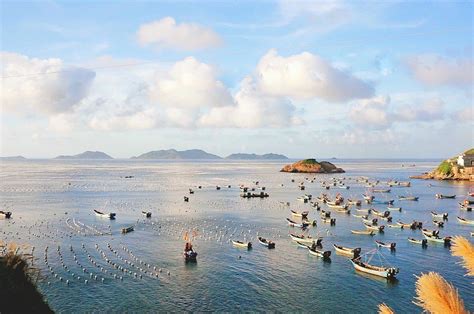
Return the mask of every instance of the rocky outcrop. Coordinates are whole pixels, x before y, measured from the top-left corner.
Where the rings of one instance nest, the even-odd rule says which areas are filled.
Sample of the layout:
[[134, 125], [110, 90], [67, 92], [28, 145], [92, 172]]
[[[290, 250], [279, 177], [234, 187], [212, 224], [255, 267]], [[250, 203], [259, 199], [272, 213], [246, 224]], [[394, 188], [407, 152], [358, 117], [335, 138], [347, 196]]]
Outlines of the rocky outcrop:
[[341, 168], [339, 168], [330, 162], [324, 161], [319, 162], [314, 159], [307, 159], [292, 163], [294, 164], [284, 166], [281, 170], [281, 172], [302, 173], [341, 173], [346, 172]]
[[[413, 176], [410, 178], [419, 179], [423, 179], [427, 180], [431, 179], [436, 180], [449, 180], [470, 181], [474, 181], [474, 167], [470, 166], [460, 166], [457, 161], [456, 157], [446, 160], [440, 163], [437, 168], [431, 171], [420, 175]], [[473, 154], [473, 149], [467, 151], [462, 155], [465, 157]]]

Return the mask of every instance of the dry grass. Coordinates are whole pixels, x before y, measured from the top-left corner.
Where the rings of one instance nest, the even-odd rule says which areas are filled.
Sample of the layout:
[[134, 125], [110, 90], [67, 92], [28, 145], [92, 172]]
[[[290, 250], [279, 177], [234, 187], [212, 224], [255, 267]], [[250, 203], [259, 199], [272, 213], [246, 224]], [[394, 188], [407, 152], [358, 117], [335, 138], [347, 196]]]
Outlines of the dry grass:
[[444, 313], [460, 314], [469, 313], [465, 310], [463, 301], [459, 296], [457, 290], [442, 277], [438, 273], [430, 272], [430, 273], [421, 275], [416, 282], [416, 290], [417, 296], [414, 303], [422, 308], [427, 312], [437, 314], [446, 314]]
[[394, 314], [395, 312], [388, 306], [384, 303], [378, 305], [378, 313], [381, 314]]
[[462, 266], [467, 269], [468, 272], [467, 275], [474, 276], [474, 246], [466, 238], [459, 236], [453, 237], [451, 251], [453, 256], [462, 257]]

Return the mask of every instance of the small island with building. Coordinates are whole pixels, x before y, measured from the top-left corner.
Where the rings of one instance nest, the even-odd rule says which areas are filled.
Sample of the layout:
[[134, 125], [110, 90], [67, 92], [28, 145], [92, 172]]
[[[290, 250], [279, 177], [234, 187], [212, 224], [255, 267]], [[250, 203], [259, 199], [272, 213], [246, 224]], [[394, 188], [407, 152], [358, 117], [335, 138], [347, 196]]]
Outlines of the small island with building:
[[318, 162], [316, 159], [306, 159], [284, 166], [281, 170], [281, 172], [300, 173], [344, 173], [345, 171], [341, 168], [336, 167], [335, 165], [329, 162], [325, 161]]
[[420, 175], [416, 176], [412, 176], [412, 178], [419, 179], [452, 180], [474, 181], [474, 148], [472, 148], [459, 155], [443, 161], [438, 166], [438, 167], [430, 172]]

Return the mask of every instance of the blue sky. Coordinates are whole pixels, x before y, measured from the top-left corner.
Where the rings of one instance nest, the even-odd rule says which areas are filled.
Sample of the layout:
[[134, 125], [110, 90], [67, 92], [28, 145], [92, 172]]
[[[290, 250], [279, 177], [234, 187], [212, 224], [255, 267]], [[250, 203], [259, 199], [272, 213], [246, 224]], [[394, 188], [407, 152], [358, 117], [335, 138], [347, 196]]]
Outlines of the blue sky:
[[1, 155], [23, 155], [29, 157], [52, 157], [59, 154], [72, 154], [87, 150], [102, 150], [116, 157], [127, 157], [151, 150], [171, 148], [183, 149], [201, 148], [213, 153], [224, 155], [236, 152], [283, 153], [292, 157], [447, 157], [473, 145], [473, 3], [469, 1], [241, 1], [237, 2], [211, 1], [2, 1], [2, 93], [2, 132]]

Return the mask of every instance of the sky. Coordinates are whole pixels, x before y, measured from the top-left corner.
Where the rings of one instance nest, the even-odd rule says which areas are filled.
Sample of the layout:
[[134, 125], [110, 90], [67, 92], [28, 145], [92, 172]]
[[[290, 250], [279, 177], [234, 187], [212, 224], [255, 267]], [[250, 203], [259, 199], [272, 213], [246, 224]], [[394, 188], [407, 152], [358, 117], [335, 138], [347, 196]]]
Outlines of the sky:
[[473, 110], [474, 68], [474, 3], [469, 1], [213, 1], [9, 1], [1, 0], [1, 131], [0, 155], [45, 158], [91, 150], [103, 151], [117, 158], [125, 158], [158, 149], [200, 149], [223, 156], [236, 152], [257, 153], [281, 153], [293, 158], [326, 157], [351, 158], [447, 158], [474, 146]]

